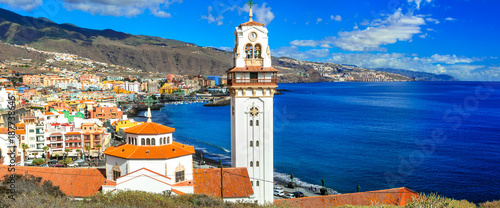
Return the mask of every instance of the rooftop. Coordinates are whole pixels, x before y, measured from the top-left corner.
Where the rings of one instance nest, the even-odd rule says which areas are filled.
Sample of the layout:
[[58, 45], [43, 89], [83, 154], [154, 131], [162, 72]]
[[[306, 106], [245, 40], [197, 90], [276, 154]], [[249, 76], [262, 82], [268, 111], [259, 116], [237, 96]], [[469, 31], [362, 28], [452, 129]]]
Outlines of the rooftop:
[[159, 124], [152, 122], [147, 122], [136, 126], [125, 129], [124, 132], [129, 134], [148, 135], [156, 135], [170, 133], [174, 133], [175, 129], [170, 127]]
[[[224, 198], [239, 198], [248, 197], [254, 194], [252, 185], [251, 184], [247, 169], [245, 168], [223, 168], [223, 176]], [[194, 194], [205, 194], [209, 196], [216, 197], [221, 197], [221, 189], [220, 185], [221, 181], [221, 170], [218, 168], [211, 168], [209, 169], [194, 169], [193, 179], [195, 184], [194, 189]]]
[[[44, 181], [50, 180], [54, 186], [59, 186], [62, 192], [69, 196], [78, 197], [88, 197], [98, 192], [106, 179], [98, 169], [92, 168], [81, 169], [77, 168], [54, 168], [42, 167], [16, 166], [16, 173], [25, 175], [26, 173], [37, 177], [41, 177], [43, 182]], [[0, 178], [3, 178], [4, 175], [11, 174], [8, 170], [10, 166], [0, 166]]]
[[118, 146], [114, 146], [110, 147], [104, 151], [104, 154], [117, 157], [129, 159], [166, 159], [184, 156], [187, 155], [191, 155], [195, 153], [194, 147], [192, 146], [184, 145], [176, 142], [172, 142], [174, 143], [169, 145], [155, 146], [139, 146], [128, 144]]
[[413, 197], [420, 196], [416, 192], [404, 187], [398, 188], [375, 191], [364, 192], [344, 194], [335, 195], [319, 196], [309, 197], [290, 199], [281, 199], [275, 200], [275, 204], [286, 205], [293, 207], [331, 207], [347, 205], [359, 205], [370, 206], [376, 204], [382, 204], [400, 206], [405, 206], [407, 202], [411, 201]]

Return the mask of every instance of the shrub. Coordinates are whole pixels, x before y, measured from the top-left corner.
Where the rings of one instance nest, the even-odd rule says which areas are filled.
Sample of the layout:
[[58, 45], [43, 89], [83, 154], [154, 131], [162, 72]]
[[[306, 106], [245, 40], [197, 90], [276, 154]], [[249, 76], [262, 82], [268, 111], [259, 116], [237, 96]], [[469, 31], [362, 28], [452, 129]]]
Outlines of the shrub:
[[496, 208], [500, 207], [500, 200], [496, 200], [498, 201], [485, 202], [480, 204], [480, 207], [485, 208]]
[[32, 161], [32, 164], [37, 165], [37, 166], [45, 163], [45, 160], [40, 158], [38, 159], [36, 159]]

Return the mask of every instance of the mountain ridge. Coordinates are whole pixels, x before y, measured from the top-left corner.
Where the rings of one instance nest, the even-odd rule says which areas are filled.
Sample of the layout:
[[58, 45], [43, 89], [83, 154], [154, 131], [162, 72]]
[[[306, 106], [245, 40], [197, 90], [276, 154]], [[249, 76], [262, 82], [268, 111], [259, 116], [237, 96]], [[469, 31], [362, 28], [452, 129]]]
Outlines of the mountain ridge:
[[[151, 72], [158, 72], [179, 74], [204, 75], [223, 75], [231, 66], [231, 52], [211, 47], [201, 47], [195, 44], [176, 40], [144, 35], [134, 35], [109, 29], [99, 30], [79, 27], [69, 23], [58, 24], [46, 18], [38, 18], [23, 16], [11, 11], [0, 8], [0, 39], [6, 43], [23, 45], [28, 44], [32, 47], [41, 50], [74, 54], [97, 61], [109, 63]], [[282, 62], [280, 58], [272, 57], [274, 66], [294, 69], [298, 73], [315, 73], [314, 69], [309, 66]], [[323, 81], [326, 79], [318, 79], [314, 78], [308, 81]], [[291, 70], [288, 75], [294, 76]]]

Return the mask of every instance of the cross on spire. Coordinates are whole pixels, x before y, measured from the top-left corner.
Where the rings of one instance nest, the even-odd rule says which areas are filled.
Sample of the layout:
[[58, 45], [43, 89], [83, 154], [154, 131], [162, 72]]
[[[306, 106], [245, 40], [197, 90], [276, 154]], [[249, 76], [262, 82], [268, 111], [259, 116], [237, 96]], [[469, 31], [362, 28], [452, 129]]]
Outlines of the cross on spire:
[[151, 117], [152, 117], [150, 107], [156, 103], [157, 101], [150, 96], [144, 101], [144, 103], [147, 107], [148, 105], [148, 110], [147, 114], [149, 115], [147, 115], [148, 119], [147, 122], [152, 122]]
[[253, 21], [253, 17], [252, 19], [253, 15], [252, 8], [255, 4], [256, 3], [252, 0], [249, 0], [246, 4], [250, 7], [249, 14], [249, 19], [250, 17], [249, 21]]

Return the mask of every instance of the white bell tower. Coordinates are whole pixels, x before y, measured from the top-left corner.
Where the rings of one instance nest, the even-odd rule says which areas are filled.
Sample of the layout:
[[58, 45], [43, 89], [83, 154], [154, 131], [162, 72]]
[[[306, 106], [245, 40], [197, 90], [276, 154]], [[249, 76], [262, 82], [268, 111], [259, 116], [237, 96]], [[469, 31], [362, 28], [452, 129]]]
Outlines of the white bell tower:
[[[256, 201], [260, 204], [269, 203], [273, 203], [274, 199], [273, 192], [273, 102], [275, 89], [277, 88], [277, 70], [271, 66], [271, 56], [270, 49], [268, 45], [268, 30], [260, 23], [254, 22], [252, 18], [252, 10], [250, 6], [250, 17], [249, 21], [238, 26], [235, 31], [235, 46], [233, 52], [233, 68], [227, 71], [228, 81], [228, 86], [231, 97], [231, 159], [232, 167], [246, 167], [252, 184]], [[248, 5], [252, 6], [252, 2]]]

